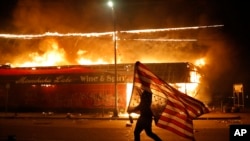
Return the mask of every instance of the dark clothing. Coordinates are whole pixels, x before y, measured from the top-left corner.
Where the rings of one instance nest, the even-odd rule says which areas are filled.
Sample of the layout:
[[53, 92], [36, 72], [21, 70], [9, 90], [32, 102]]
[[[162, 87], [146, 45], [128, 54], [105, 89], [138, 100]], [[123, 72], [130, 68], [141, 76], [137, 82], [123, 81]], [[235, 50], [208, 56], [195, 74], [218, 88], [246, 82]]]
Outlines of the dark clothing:
[[152, 132], [152, 116], [151, 118], [143, 117], [140, 116], [137, 121], [136, 126], [134, 132], [134, 140], [136, 141], [140, 141], [140, 134], [143, 130], [144, 129], [147, 135], [148, 136], [155, 140], [156, 141], [161, 141], [161, 140], [157, 135]]
[[161, 141], [161, 140], [157, 135], [152, 132], [152, 128], [153, 114], [150, 107], [151, 106], [152, 94], [150, 93], [143, 93], [141, 97], [141, 101], [140, 104], [133, 110], [129, 112], [133, 112], [140, 111], [140, 115], [137, 121], [136, 126], [134, 132], [134, 140], [136, 141], [140, 141], [140, 134], [144, 129], [148, 137], [150, 137], [156, 141]]

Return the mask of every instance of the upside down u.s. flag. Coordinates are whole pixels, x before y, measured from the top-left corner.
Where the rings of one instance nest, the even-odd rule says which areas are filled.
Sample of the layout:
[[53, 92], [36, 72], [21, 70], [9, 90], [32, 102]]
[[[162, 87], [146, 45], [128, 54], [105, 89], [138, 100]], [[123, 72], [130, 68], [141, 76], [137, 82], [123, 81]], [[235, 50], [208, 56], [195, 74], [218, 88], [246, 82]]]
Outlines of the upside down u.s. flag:
[[194, 140], [193, 127], [192, 120], [205, 113], [208, 113], [209, 111], [207, 107], [204, 103], [181, 92], [174, 88], [150, 71], [146, 66], [139, 62], [136, 62], [135, 66], [133, 88], [132, 93], [128, 107], [128, 109], [136, 107], [140, 101], [140, 97], [143, 91], [147, 91], [152, 93], [152, 100], [151, 109], [154, 115], [154, 119], [157, 126], [170, 131], [181, 136], [189, 139]]

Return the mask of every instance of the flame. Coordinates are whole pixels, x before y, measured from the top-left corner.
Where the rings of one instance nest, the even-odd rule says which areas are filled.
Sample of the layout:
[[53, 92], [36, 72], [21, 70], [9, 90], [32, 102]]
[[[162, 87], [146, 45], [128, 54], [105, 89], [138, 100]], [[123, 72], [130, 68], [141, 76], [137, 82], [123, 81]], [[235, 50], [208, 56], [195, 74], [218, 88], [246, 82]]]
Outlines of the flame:
[[[97, 58], [93, 56], [89, 59], [87, 59], [85, 53], [87, 52], [83, 50], [78, 50], [77, 54], [72, 55], [77, 55], [74, 63], [67, 60], [64, 49], [59, 47], [56, 41], [57, 37], [81, 37], [92, 38], [90, 37], [96, 38], [106, 36], [113, 36], [113, 41], [114, 40], [126, 40], [147, 41], [160, 42], [164, 41], [177, 42], [194, 42], [198, 39], [164, 39], [166, 38], [150, 39], [141, 38], [135, 39], [119, 39], [118, 36], [115, 36], [113, 30], [112, 32], [108, 32], [78, 33], [66, 33], [50, 32], [46, 32], [42, 34], [0, 34], [0, 38], [4, 38], [21, 39], [28, 40], [40, 38], [55, 38], [50, 40], [47, 46], [51, 47], [46, 50], [41, 51], [45, 53], [41, 54], [40, 52], [33, 52], [25, 56], [29, 57], [22, 57], [15, 60], [15, 62], [12, 62], [13, 66], [23, 67], [34, 66], [40, 66], [63, 65], [68, 65], [77, 63], [81, 65], [88, 64], [105, 64], [112, 63], [109, 58], [104, 60], [103, 56], [99, 57], [96, 59], [90, 59], [93, 58]], [[138, 34], [145, 33], [164, 32], [171, 31], [190, 30], [194, 30], [208, 28], [216, 28], [223, 27], [223, 25], [208, 25], [206, 26], [197, 26], [185, 27], [169, 28], [149, 29], [133, 30], [119, 31], [119, 33], [124, 34]], [[152, 63], [155, 62], [162, 62], [159, 60], [154, 58], [146, 57], [148, 58], [143, 58], [144, 62]], [[116, 61], [119, 63], [123, 63], [127, 61], [125, 57], [118, 56]], [[200, 59], [195, 62], [196, 65], [201, 66], [205, 65], [205, 59]], [[117, 51], [118, 49], [117, 45], [116, 47]], [[106, 61], [109, 60], [109, 62]]]
[[200, 81], [201, 75], [196, 71], [190, 71], [190, 82], [193, 83], [199, 83]]
[[99, 58], [95, 61], [88, 59], [84, 58], [83, 56], [87, 51], [82, 50], [78, 50], [77, 54], [78, 56], [77, 60], [76, 60], [78, 64], [83, 65], [99, 64], [107, 64], [109, 63], [105, 61], [101, 58]]
[[[66, 33], [66, 34], [55, 32], [47, 32], [43, 34], [0, 34], [0, 38], [7, 38], [24, 39], [40, 38], [49, 37], [96, 37], [105, 36], [109, 35], [109, 36], [113, 34], [114, 33], [113, 31], [111, 32], [89, 33]], [[196, 26], [186, 27], [168, 28], [154, 29], [150, 29], [132, 30], [120, 31], [120, 33], [134, 34], [143, 33], [161, 32], [169, 31], [186, 30], [193, 30], [209, 28], [216, 28], [225, 26], [223, 25], [208, 25], [206, 26]]]
[[109, 35], [112, 35], [113, 32], [109, 32], [95, 33], [68, 33], [64, 34], [56, 32], [46, 32], [43, 34], [0, 34], [0, 38], [5, 38], [22, 39], [31, 39], [36, 38], [53, 37], [97, 37]]
[[128, 107], [131, 96], [132, 95], [133, 83], [127, 83], [126, 86], [126, 107]]
[[177, 83], [173, 84], [169, 84], [174, 87], [183, 93], [184, 93], [192, 97], [195, 97], [197, 95], [198, 91], [198, 87], [199, 83]]
[[78, 64], [82, 65], [86, 65], [97, 64], [108, 64], [108, 62], [107, 62], [100, 58], [101, 59], [97, 59], [97, 61], [93, 61], [89, 59], [81, 58], [79, 60], [78, 58], [78, 62], [77, 60]]
[[206, 62], [205, 63], [205, 58], [201, 58], [195, 61], [195, 65], [200, 67], [205, 66]]
[[[51, 39], [47, 39], [43, 40], [39, 47], [39, 51], [37, 52], [33, 52], [28, 54], [27, 57], [21, 57], [21, 59], [16, 59], [16, 62], [13, 63], [12, 66], [24, 67], [43, 66], [53, 66], [68, 65], [72, 64], [67, 60], [66, 55], [66, 53], [64, 49], [59, 47], [58, 43], [56, 39], [50, 38]], [[88, 59], [84, 58], [87, 51], [81, 49], [77, 51], [77, 57], [76, 62], [81, 65], [101, 64], [106, 64], [111, 63], [105, 61], [101, 58], [97, 58], [96, 60]], [[44, 53], [39, 53], [42, 52]]]
[[169, 84], [174, 87], [180, 91], [192, 97], [195, 97], [196, 96], [198, 92], [198, 88], [200, 81], [201, 76], [196, 70], [192, 70], [191, 72], [190, 70], [189, 76], [190, 74], [190, 79], [188, 83], [179, 83]]
[[41, 44], [40, 49], [45, 53], [40, 54], [37, 52], [33, 52], [29, 54], [28, 53], [28, 58], [22, 58], [26, 60], [30, 60], [23, 63], [14, 63], [18, 66], [24, 67], [41, 66], [52, 66], [64, 64], [67, 64], [68, 62], [65, 58], [65, 53], [64, 49], [60, 48], [59, 47], [57, 41], [53, 39], [47, 39]]

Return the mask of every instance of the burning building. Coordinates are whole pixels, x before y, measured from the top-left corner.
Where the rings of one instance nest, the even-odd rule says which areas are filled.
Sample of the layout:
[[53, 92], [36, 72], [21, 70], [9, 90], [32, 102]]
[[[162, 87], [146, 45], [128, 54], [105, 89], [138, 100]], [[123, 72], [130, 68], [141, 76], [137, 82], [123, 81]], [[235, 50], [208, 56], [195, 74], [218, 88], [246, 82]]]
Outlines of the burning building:
[[[87, 33], [67, 33], [47, 32], [43, 34], [0, 34], [1, 39], [0, 42], [3, 47], [0, 51], [2, 55], [0, 58], [0, 63], [9, 63], [13, 66], [2, 65], [0, 72], [0, 102], [0, 110], [17, 111], [51, 111], [64, 112], [112, 110], [117, 104], [120, 112], [125, 111], [131, 92], [133, 79], [134, 63], [136, 59], [148, 66], [153, 72], [172, 85], [184, 93], [208, 103], [211, 99], [210, 94], [207, 90], [207, 85], [203, 80], [201, 76], [200, 71], [206, 62], [211, 63], [211, 54], [217, 54], [209, 51], [207, 46], [201, 46], [199, 41], [195, 39], [181, 38], [165, 38], [177, 32], [189, 34], [200, 29], [207, 30], [208, 28], [219, 27], [223, 25], [215, 25], [211, 26], [173, 28], [138, 30], [119, 31], [116, 49], [115, 51], [112, 38], [113, 32]], [[115, 91], [114, 80], [115, 82], [114, 50], [117, 54], [116, 58], [117, 64], [117, 86], [118, 100], [115, 95]]]
[[[160, 76], [163, 77], [167, 76], [169, 79], [163, 78], [168, 82], [174, 85], [185, 93], [190, 94], [190, 87], [196, 88], [203, 84], [206, 90], [196, 89], [191, 96], [209, 98], [204, 101], [210, 101], [215, 96], [221, 98], [228, 93], [228, 85], [231, 89], [230, 81], [224, 80], [228, 76], [227, 71], [234, 70], [235, 51], [230, 49], [231, 43], [225, 35], [223, 22], [217, 21], [210, 22], [211, 14], [213, 13], [206, 11], [207, 5], [203, 11], [197, 12], [195, 3], [192, 8], [188, 7], [188, 14], [185, 7], [182, 12], [171, 12], [173, 6], [179, 6], [180, 2], [163, 5], [157, 2], [153, 5], [154, 9], [146, 4], [136, 2], [136, 4], [124, 1], [117, 5], [116, 18], [113, 17], [111, 10], [106, 4], [94, 1], [46, 1], [42, 0], [34, 1], [18, 1], [3, 3], [3, 7], [6, 11], [2, 23], [2, 27], [0, 35], [0, 64], [10, 63], [13, 67], [8, 70], [19, 69], [23, 69], [31, 71], [33, 67], [39, 73], [46, 68], [50, 70], [59, 69], [53, 66], [60, 66], [62, 71], [65, 65], [72, 67], [79, 65], [84, 65], [78, 67], [86, 67], [85, 65], [95, 65], [94, 70], [99, 70], [97, 66], [106, 67], [115, 62], [114, 55], [114, 47], [113, 40], [117, 39], [117, 64], [129, 63], [133, 63], [137, 60], [144, 63], [162, 63], [157, 65], [162, 66], [171, 62], [189, 62], [195, 64], [196, 60], [200, 60], [198, 64], [203, 64], [203, 58], [207, 65], [200, 67], [205, 74], [198, 86], [195, 80], [190, 80], [191, 78], [200, 79], [193, 70], [189, 72], [181, 81], [173, 81], [171, 76], [182, 76], [182, 72], [177, 69], [173, 71], [167, 71], [167, 68], [154, 69], [154, 71], [164, 70]], [[1, 82], [0, 98], [2, 107], [6, 107], [11, 104], [11, 97], [14, 90], [18, 93], [13, 83]], [[26, 84], [17, 84], [21, 87], [31, 85], [36, 86], [34, 90], [27, 90], [26, 95], [30, 93], [40, 93], [37, 86], [42, 90], [46, 88], [52, 92], [52, 86], [68, 87], [72, 83], [34, 84], [30, 82]], [[114, 38], [114, 19], [116, 19], [116, 32], [117, 38]], [[123, 72], [127, 75], [132, 76], [132, 69], [128, 71]], [[18, 76], [31, 75], [27, 71]], [[73, 82], [81, 87], [82, 83], [78, 82]], [[149, 14], [145, 14], [145, 9], [148, 9]], [[203, 7], [204, 3], [196, 3]], [[209, 16], [205, 16], [203, 12], [207, 12]], [[6, 93], [8, 93], [9, 97], [6, 101]], [[54, 99], [62, 99], [61, 95]], [[112, 69], [107, 72], [114, 74]], [[188, 75], [193, 75], [197, 77], [188, 77]], [[222, 78], [224, 83], [218, 80]], [[24, 94], [20, 87], [20, 93]], [[173, 75], [172, 72], [179, 72], [177, 73]], [[106, 73], [106, 69], [101, 71]], [[109, 87], [113, 87], [112, 82]], [[16, 108], [21, 106], [16, 104]], [[2, 81], [9, 78], [5, 77]], [[171, 8], [166, 8], [167, 5]]]
[[[117, 64], [117, 78], [113, 73], [115, 68], [113, 64], [91, 65], [80, 65], [58, 66], [36, 67], [10, 67], [3, 65], [0, 69], [0, 111], [25, 112], [51, 111], [60, 112], [83, 112], [112, 111], [115, 106], [115, 87], [114, 83], [116, 77], [117, 79], [118, 107], [120, 112], [126, 111], [125, 110], [131, 94], [134, 68], [134, 64], [128, 63], [130, 64]], [[180, 62], [176, 63], [147, 63], [146, 65], [156, 74], [169, 83], [188, 95], [196, 96], [198, 92], [197, 89], [199, 82], [199, 78], [200, 76], [195, 66], [186, 62]]]

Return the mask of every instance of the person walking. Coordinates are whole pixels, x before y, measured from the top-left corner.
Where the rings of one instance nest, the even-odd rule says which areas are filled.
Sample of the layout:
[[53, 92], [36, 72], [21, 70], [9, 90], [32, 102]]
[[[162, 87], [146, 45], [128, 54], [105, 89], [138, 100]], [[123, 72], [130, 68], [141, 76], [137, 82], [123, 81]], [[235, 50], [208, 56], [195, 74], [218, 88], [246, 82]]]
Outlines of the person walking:
[[142, 95], [141, 93], [140, 101], [139, 105], [133, 109], [128, 109], [128, 112], [129, 114], [135, 112], [140, 112], [140, 115], [137, 121], [134, 131], [134, 141], [140, 141], [140, 134], [144, 129], [145, 131], [147, 136], [148, 136], [156, 141], [161, 141], [161, 140], [156, 134], [152, 132], [152, 128], [153, 114], [150, 107], [151, 107], [152, 99], [152, 93], [145, 91], [143, 91]]

